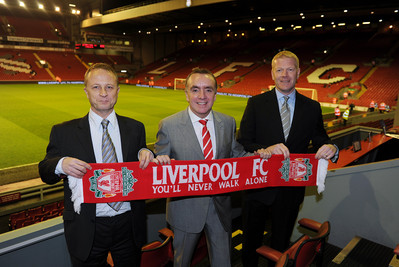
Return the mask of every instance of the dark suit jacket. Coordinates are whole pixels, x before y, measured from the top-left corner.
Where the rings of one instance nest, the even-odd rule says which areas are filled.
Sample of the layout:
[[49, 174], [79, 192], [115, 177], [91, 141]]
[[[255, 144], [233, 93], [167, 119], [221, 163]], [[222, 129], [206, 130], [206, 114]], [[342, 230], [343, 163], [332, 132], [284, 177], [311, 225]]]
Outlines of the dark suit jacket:
[[[88, 115], [84, 117], [53, 126], [51, 131], [49, 144], [47, 148], [47, 153], [44, 160], [39, 163], [39, 173], [44, 183], [53, 184], [61, 180], [59, 176], [55, 174], [55, 169], [58, 162], [62, 157], [74, 157], [89, 163], [96, 163], [91, 136]], [[94, 240], [96, 211], [96, 204], [82, 204], [80, 214], [76, 213], [73, 208], [73, 204], [71, 200], [71, 191], [69, 187], [67, 177], [64, 180], [64, 214], [63, 213], [65, 235], [69, 251], [74, 256], [84, 261], [88, 257]], [[138, 160], [137, 153], [141, 148], [146, 147], [145, 136], [145, 129], [143, 124], [135, 120], [117, 115], [121, 138], [123, 161], [129, 162]], [[145, 201], [131, 201], [131, 206], [133, 218], [133, 235], [137, 246], [141, 247], [146, 241], [146, 232]]]
[[[332, 143], [325, 130], [323, 124], [321, 108], [319, 103], [296, 92], [296, 97], [294, 113], [289, 135], [286, 142], [284, 138], [279, 108], [276, 95], [275, 89], [270, 91], [253, 97], [249, 99], [243, 116], [238, 134], [237, 139], [244, 147], [248, 151], [252, 152], [260, 148], [266, 148], [274, 144], [283, 143], [288, 147], [290, 153], [309, 153], [310, 140], [314, 148], [317, 149], [323, 145]], [[278, 187], [255, 190], [251, 190], [247, 192], [247, 197], [258, 200], [266, 204], [270, 204], [279, 192], [288, 195], [283, 197], [289, 201], [293, 201], [299, 205], [303, 200], [305, 187], [299, 187], [295, 188], [287, 187]]]

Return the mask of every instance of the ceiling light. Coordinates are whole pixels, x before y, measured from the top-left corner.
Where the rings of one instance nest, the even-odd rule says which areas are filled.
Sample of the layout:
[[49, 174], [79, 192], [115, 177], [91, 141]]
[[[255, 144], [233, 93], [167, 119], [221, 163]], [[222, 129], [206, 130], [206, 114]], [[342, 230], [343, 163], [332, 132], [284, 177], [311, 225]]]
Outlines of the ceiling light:
[[361, 24], [365, 25], [369, 25], [371, 23], [369, 22], [364, 22]]
[[25, 7], [25, 3], [21, 1], [19, 3], [20, 8], [21, 7]]
[[44, 5], [39, 3], [38, 6], [39, 9], [44, 9]]
[[321, 14], [322, 19], [324, 16], [324, 14]]
[[56, 12], [60, 12], [60, 7], [56, 6], [55, 9]]

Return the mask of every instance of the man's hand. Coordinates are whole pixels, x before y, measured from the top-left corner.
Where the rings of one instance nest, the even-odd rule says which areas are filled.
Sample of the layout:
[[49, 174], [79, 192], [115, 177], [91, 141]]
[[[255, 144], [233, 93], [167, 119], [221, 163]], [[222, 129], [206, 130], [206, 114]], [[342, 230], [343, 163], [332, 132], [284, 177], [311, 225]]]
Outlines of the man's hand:
[[253, 155], [258, 155], [262, 158], [265, 159], [269, 159], [272, 155], [271, 151], [261, 148], [263, 149], [259, 149], [253, 153], [255, 154]]
[[170, 164], [171, 162], [171, 160], [169, 156], [167, 155], [158, 155], [154, 160], [154, 161], [157, 165], [162, 164], [160, 165]]
[[62, 167], [63, 171], [66, 175], [69, 175], [81, 179], [87, 171], [92, 169], [92, 167], [87, 163], [78, 159], [70, 157], [65, 157], [62, 163]]
[[154, 156], [152, 152], [150, 150], [146, 149], [142, 149], [139, 154], [139, 160], [140, 162], [139, 167], [144, 170], [148, 166], [150, 162], [154, 162]]
[[335, 146], [331, 144], [326, 144], [319, 148], [315, 156], [315, 158], [319, 160], [320, 159], [324, 159], [328, 160], [332, 158], [336, 153], [337, 150]]
[[280, 144], [276, 144], [268, 147], [267, 146], [266, 151], [268, 151], [271, 155], [276, 154], [283, 154], [285, 159], [289, 158], [290, 154], [289, 149], [282, 143], [278, 143]]

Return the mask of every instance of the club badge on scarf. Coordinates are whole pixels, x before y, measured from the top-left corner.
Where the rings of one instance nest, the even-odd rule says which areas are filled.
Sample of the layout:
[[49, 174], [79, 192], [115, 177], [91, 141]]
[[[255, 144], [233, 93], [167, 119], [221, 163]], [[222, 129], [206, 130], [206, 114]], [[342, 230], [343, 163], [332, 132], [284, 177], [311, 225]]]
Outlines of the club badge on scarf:
[[282, 155], [274, 155], [268, 160], [263, 159], [258, 156], [212, 160], [181, 161], [173, 160], [170, 165], [158, 165], [151, 163], [145, 170], [139, 169], [139, 162], [109, 163], [90, 164], [93, 170], [88, 171], [82, 179], [69, 177], [69, 185], [72, 191], [72, 198], [76, 210], [80, 210], [80, 203], [99, 203], [157, 198], [222, 194], [236, 191], [279, 186], [318, 186], [319, 193], [324, 190], [324, 180], [327, 173], [328, 161], [315, 159], [314, 154], [291, 154], [289, 159], [284, 159]]

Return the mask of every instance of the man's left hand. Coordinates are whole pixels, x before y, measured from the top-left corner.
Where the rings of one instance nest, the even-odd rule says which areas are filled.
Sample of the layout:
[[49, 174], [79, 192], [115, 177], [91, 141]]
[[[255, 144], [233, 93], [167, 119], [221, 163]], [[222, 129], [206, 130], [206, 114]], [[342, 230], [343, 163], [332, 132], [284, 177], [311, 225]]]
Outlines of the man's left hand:
[[139, 167], [142, 169], [146, 169], [146, 168], [149, 164], [149, 163], [154, 161], [154, 157], [153, 153], [149, 150], [147, 149], [142, 149], [139, 154], [139, 163], [140, 161]]
[[337, 151], [336, 147], [334, 145], [330, 144], [326, 144], [319, 148], [315, 156], [316, 159], [324, 159], [328, 160], [334, 157]]

